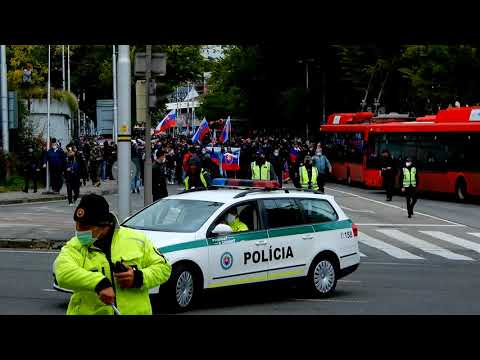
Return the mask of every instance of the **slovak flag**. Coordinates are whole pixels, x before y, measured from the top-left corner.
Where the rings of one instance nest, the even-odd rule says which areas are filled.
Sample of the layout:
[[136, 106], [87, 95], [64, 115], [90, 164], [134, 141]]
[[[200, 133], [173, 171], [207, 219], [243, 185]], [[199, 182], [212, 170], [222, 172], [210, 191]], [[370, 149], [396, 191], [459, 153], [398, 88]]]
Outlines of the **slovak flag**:
[[192, 138], [192, 143], [196, 143], [197, 141], [201, 141], [208, 132], [210, 131], [207, 120], [204, 118], [200, 124], [199, 128], [197, 130]]
[[167, 130], [168, 129], [177, 125], [176, 118], [176, 114], [175, 110], [171, 110], [165, 117], [157, 126], [154, 132], [155, 136]]
[[240, 155], [239, 153], [230, 153], [226, 152], [223, 154], [222, 163], [222, 169], [225, 170], [232, 171], [236, 171], [240, 169], [239, 161]]
[[220, 138], [220, 141], [223, 143], [227, 142], [230, 136], [231, 128], [231, 123], [230, 116], [229, 116], [226, 121], [225, 125]]
[[290, 151], [289, 157], [290, 155], [290, 160], [292, 163], [296, 163], [297, 162], [298, 152], [295, 148], [292, 147]]

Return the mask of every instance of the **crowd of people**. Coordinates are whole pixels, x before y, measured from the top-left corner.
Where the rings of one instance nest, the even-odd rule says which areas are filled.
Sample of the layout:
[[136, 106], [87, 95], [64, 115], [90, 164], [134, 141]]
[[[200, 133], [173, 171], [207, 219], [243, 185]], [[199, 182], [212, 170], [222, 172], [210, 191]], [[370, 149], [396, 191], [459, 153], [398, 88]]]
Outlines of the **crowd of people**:
[[[161, 183], [162, 187], [167, 184], [179, 184], [189, 188], [191, 184], [186, 183], [184, 179], [189, 179], [198, 172], [200, 179], [224, 177], [228, 178], [270, 180], [277, 180], [282, 187], [284, 183], [292, 182], [296, 188], [304, 188], [323, 191], [325, 181], [332, 168], [331, 164], [322, 151], [322, 146], [320, 142], [315, 142], [285, 135], [270, 135], [266, 132], [259, 132], [249, 136], [240, 136], [230, 138], [227, 144], [217, 144], [207, 141], [202, 144], [198, 143], [192, 144], [191, 140], [185, 136], [162, 135], [152, 141], [152, 159], [158, 170], [153, 173], [153, 184]], [[145, 143], [142, 139], [138, 138], [132, 141], [132, 161], [135, 165], [136, 171], [131, 184], [132, 193], [139, 192], [139, 188], [143, 182], [143, 166], [145, 159]], [[221, 154], [232, 153], [232, 148], [240, 148], [239, 168], [237, 171], [223, 170], [221, 165], [213, 160], [213, 146], [219, 146]]]
[[[168, 196], [167, 185], [177, 184], [186, 188], [210, 185], [211, 179], [221, 177], [242, 179], [277, 180], [280, 185], [291, 182], [297, 187], [323, 191], [325, 180], [332, 169], [331, 164], [322, 152], [322, 144], [286, 134], [272, 134], [265, 130], [254, 132], [244, 136], [232, 136], [226, 144], [214, 142], [204, 139], [203, 143], [192, 143], [191, 138], [183, 135], [162, 135], [152, 140], [152, 192], [155, 200]], [[65, 184], [69, 203], [73, 207], [79, 196], [79, 189], [90, 181], [93, 186], [101, 186], [102, 181], [114, 180], [112, 169], [117, 157], [117, 145], [110, 140], [91, 137], [83, 137], [70, 143], [64, 148], [55, 138], [51, 138], [51, 148], [40, 156], [34, 156], [33, 149], [29, 147], [25, 157], [24, 168], [25, 185], [24, 192], [28, 192], [31, 181], [33, 189], [37, 193], [37, 183], [40, 176], [45, 176], [46, 168], [48, 163], [52, 191], [57, 195]], [[144, 183], [145, 141], [140, 136], [131, 141], [131, 155], [132, 169], [131, 192], [137, 195]], [[232, 153], [232, 148], [240, 149], [239, 167], [237, 171], [224, 170], [221, 165], [213, 160], [213, 146], [221, 147], [220, 154]]]
[[30, 181], [32, 181], [33, 192], [37, 192], [37, 184], [40, 176], [44, 176], [48, 164], [52, 191], [58, 195], [65, 183], [69, 205], [73, 206], [79, 197], [79, 190], [82, 185], [86, 186], [88, 181], [91, 181], [93, 186], [99, 187], [102, 181], [113, 180], [112, 167], [117, 158], [117, 146], [110, 141], [83, 137], [77, 141], [70, 142], [63, 150], [61, 143], [54, 138], [51, 139], [51, 148], [40, 156], [35, 156], [33, 147], [28, 147], [24, 163], [24, 171], [25, 183], [24, 192], [28, 194]]

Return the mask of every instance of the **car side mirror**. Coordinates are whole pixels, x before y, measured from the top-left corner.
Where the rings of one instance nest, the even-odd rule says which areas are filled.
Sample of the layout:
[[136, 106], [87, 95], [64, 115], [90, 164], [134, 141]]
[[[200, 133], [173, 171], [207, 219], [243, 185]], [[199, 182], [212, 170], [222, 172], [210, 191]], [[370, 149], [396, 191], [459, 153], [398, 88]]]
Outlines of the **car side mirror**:
[[233, 232], [231, 227], [229, 225], [223, 224], [219, 224], [213, 229], [212, 234], [216, 236], [225, 235], [227, 235]]

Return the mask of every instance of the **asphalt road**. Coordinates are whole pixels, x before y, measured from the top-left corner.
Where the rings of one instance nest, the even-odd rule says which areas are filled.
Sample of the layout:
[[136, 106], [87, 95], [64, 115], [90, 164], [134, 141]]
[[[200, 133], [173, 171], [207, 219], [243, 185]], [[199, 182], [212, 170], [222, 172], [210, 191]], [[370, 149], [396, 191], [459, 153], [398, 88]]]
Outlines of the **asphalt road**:
[[[330, 183], [326, 189], [359, 227], [360, 250], [363, 255], [359, 270], [338, 282], [336, 295], [329, 299], [310, 299], [305, 297], [300, 290], [292, 286], [268, 285], [237, 289], [218, 289], [207, 294], [199, 308], [188, 314], [480, 314], [480, 279], [477, 275], [480, 271], [480, 206], [432, 199], [420, 199], [412, 219], [408, 220], [403, 197], [394, 197], [394, 201], [386, 203], [382, 192], [351, 187]], [[20, 251], [0, 249], [0, 314], [64, 314], [67, 306], [69, 295], [51, 291], [51, 265], [56, 256], [55, 252]], [[29, 227], [30, 235], [64, 237], [72, 232], [72, 208], [67, 207], [64, 202], [53, 203], [1, 206], [0, 211], [0, 236], [24, 236], [27, 231], [24, 227]], [[134, 208], [142, 208], [141, 195], [132, 195]], [[115, 209], [116, 196], [109, 196], [109, 200]], [[41, 215], [39, 210], [48, 213]], [[12, 222], [19, 225], [9, 226]]]

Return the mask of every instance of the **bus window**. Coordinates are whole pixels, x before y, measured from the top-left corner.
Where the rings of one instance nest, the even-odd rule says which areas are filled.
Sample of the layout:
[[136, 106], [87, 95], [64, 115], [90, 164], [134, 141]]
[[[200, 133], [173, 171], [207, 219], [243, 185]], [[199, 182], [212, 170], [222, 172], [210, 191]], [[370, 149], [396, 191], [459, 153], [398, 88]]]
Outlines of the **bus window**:
[[480, 142], [480, 133], [474, 133], [466, 135], [465, 144], [465, 163], [464, 161], [466, 171], [480, 171], [480, 158], [478, 155], [478, 150]]
[[348, 133], [344, 134], [345, 138], [346, 161], [353, 163], [362, 163], [363, 159], [364, 147], [364, 143], [363, 134], [359, 132], [360, 133]]
[[439, 134], [418, 134], [417, 153], [417, 165], [421, 167], [423, 170], [430, 171], [446, 171], [447, 152], [444, 142]]

